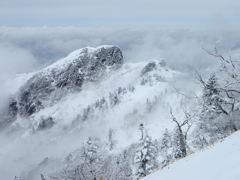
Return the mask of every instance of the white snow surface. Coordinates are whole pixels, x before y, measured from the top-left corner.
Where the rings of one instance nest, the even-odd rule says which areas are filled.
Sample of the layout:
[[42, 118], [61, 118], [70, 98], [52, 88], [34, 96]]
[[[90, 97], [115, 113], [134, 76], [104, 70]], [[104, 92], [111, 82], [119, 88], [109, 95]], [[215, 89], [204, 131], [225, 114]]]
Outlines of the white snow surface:
[[239, 141], [240, 137], [240, 132], [235, 132], [230, 136], [225, 139], [220, 141], [201, 151], [192, 154], [186, 157], [187, 158], [180, 159], [166, 167], [156, 172], [149, 175], [141, 180], [158, 180], [162, 179], [167, 180], [240, 180], [240, 155], [239, 157], [240, 149], [240, 145]]

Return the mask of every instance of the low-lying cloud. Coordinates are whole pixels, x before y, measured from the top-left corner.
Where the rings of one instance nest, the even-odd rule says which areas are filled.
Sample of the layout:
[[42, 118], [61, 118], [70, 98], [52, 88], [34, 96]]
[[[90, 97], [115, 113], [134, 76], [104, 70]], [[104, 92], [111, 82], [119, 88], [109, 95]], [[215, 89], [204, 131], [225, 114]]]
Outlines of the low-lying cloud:
[[125, 62], [135, 62], [161, 58], [165, 59], [168, 66], [174, 69], [187, 72], [191, 71], [193, 67], [205, 69], [215, 63], [202, 48], [202, 46], [208, 49], [218, 48], [219, 52], [226, 54], [231, 54], [240, 48], [240, 35], [238, 30], [221, 30], [217, 28], [206, 30], [189, 30], [173, 29], [169, 30], [165, 29], [159, 30], [138, 30], [116, 29], [93, 29], [70, 27], [58, 27], [54, 28], [50, 27], [32, 28], [20, 28], [0, 27], [0, 60], [1, 64], [0, 69], [1, 80], [18, 73], [34, 71], [52, 63], [61, 58], [67, 55], [74, 50], [88, 46], [97, 46], [107, 44], [119, 45], [123, 52]]
[[[218, 29], [206, 30], [181, 30], [177, 29], [171, 30], [151, 30], [99, 29], [90, 29], [70, 27], [62, 28], [52, 28], [48, 27], [36, 28], [14, 28], [2, 27], [0, 30], [0, 40], [1, 56], [2, 69], [13, 69], [17, 68], [15, 72], [28, 71], [30, 67], [35, 68], [49, 64], [77, 49], [89, 46], [97, 46], [105, 44], [115, 44], [120, 46], [124, 53], [125, 61], [141, 61], [157, 57], [164, 58], [169, 64], [171, 66], [176, 63], [180, 65], [189, 64], [202, 65], [208, 63], [204, 62], [204, 58], [199, 58], [200, 54], [207, 59], [207, 56], [201, 47], [212, 48], [217, 47], [220, 51], [227, 52], [240, 43], [238, 39], [240, 35], [237, 30], [227, 31], [219, 31]], [[15, 62], [15, 66], [6, 64], [6, 62]]]

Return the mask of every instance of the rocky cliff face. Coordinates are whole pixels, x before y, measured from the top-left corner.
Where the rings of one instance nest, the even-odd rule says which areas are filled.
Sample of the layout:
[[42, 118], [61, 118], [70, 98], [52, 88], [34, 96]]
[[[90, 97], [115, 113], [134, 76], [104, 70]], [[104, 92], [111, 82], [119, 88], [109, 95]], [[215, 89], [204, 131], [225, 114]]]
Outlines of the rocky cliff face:
[[69, 92], [80, 91], [82, 86], [85, 82], [96, 82], [100, 80], [113, 70], [117, 69], [121, 66], [123, 62], [123, 58], [121, 50], [116, 46], [101, 46], [97, 48], [89, 47], [82, 49], [76, 51], [72, 53], [67, 57], [36, 73], [33, 77], [29, 79], [27, 83], [22, 86], [20, 90], [10, 102], [8, 108], [6, 117], [4, 121], [9, 122], [14, 121], [14, 119], [18, 114], [23, 117], [29, 116], [33, 114], [43, 108], [47, 106], [51, 106], [51, 104], [55, 103]]
[[164, 67], [166, 67], [166, 64], [164, 60], [154, 60], [156, 61], [152, 61], [147, 64], [143, 69], [141, 72], [141, 76], [146, 75], [147, 73], [155, 70], [159, 70], [159, 68]]

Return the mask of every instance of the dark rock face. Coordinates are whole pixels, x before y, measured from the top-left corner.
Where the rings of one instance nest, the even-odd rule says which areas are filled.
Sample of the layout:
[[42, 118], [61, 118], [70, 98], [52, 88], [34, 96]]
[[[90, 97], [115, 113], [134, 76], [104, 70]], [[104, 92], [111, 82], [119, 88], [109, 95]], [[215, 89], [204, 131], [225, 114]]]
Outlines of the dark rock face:
[[95, 49], [91, 48], [86, 48], [81, 50], [77, 52], [76, 51], [77, 55], [74, 59], [70, 59], [61, 64], [55, 67], [54, 64], [48, 68], [45, 69], [36, 74], [31, 78], [30, 78], [26, 84], [22, 86], [18, 94], [14, 100], [10, 103], [9, 108], [13, 118], [19, 113], [19, 115], [24, 117], [29, 116], [33, 114], [46, 106], [51, 105], [51, 102], [56, 102], [69, 92], [80, 91], [84, 82], [96, 82], [100, 80], [109, 73], [107, 72], [117, 69], [121, 66], [123, 62], [123, 58], [121, 50], [116, 46], [108, 46], [106, 47], [100, 47]]
[[157, 66], [155, 62], [149, 62], [143, 69], [141, 72], [141, 75], [147, 74], [146, 73], [157, 69]]
[[142, 69], [141, 74], [142, 75], [143, 75], [151, 71], [156, 70], [160, 67], [165, 67], [166, 65], [164, 61], [162, 60], [159, 60], [150, 62]]
[[166, 64], [164, 60], [160, 60], [159, 62], [159, 66], [162, 67], [166, 67]]
[[55, 123], [56, 122], [54, 122], [52, 117], [48, 117], [48, 118], [43, 119], [45, 118], [41, 118], [41, 120], [38, 126], [38, 130], [50, 129]]
[[17, 101], [13, 100], [9, 105], [9, 113], [10, 117], [15, 117], [17, 115], [18, 109], [17, 105]]
[[3, 108], [3, 112], [0, 112], [0, 116], [2, 120], [0, 120], [0, 129], [3, 128], [9, 124], [15, 121], [16, 119], [16, 118], [18, 111], [18, 105], [16, 100], [13, 100], [15, 99], [11, 97], [9, 101], [8, 105], [4, 110]]

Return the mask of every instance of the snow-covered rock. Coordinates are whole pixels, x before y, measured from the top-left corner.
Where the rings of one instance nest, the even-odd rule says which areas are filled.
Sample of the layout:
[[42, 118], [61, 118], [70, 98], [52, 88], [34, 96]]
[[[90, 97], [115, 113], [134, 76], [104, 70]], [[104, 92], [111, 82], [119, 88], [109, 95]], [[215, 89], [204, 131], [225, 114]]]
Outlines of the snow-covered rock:
[[16, 118], [17, 114], [23, 117], [29, 116], [48, 106], [55, 103], [60, 99], [65, 96], [69, 91], [74, 92], [82, 90], [82, 85], [86, 82], [96, 82], [100, 80], [112, 71], [120, 68], [123, 63], [123, 58], [122, 53], [119, 47], [115, 46], [101, 46], [96, 48], [86, 47], [86, 48], [75, 51], [65, 58], [62, 59], [38, 72], [33, 75], [20, 89], [20, 90], [11, 101], [8, 107], [8, 111], [6, 117], [4, 121], [12, 122]]
[[166, 65], [166, 63], [162, 60], [154, 60], [156, 61], [152, 61], [147, 64], [143, 69], [141, 72], [141, 75], [143, 75], [147, 73], [156, 70], [154, 71], [160, 70], [161, 67], [165, 67]]

